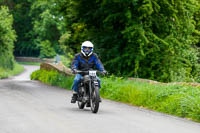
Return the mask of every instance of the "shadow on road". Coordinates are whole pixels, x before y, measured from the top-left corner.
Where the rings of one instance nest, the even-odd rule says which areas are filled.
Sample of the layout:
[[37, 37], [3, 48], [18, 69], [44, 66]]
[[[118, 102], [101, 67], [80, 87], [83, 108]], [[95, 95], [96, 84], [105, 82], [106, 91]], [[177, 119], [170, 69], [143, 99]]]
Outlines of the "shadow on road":
[[[80, 114], [81, 113], [94, 114], [92, 113], [90, 108], [79, 109], [78, 106], [79, 105], [73, 105], [70, 107], [64, 108], [67, 109], [68, 113], [70, 110], [70, 112]], [[103, 115], [107, 114], [106, 115], [112, 114], [112, 115], [117, 113], [111, 110], [107, 110], [100, 108], [98, 112], [96, 113], [98, 114], [102, 114], [100, 115], [105, 114]]]

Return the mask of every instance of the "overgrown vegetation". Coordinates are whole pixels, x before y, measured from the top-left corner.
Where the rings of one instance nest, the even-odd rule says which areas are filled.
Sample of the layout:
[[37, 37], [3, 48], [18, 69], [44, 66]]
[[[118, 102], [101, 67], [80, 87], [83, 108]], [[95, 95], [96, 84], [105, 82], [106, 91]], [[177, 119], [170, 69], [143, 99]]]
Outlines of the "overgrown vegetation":
[[14, 61], [13, 51], [14, 47], [14, 43], [16, 40], [16, 35], [15, 31], [12, 26], [13, 26], [13, 17], [10, 13], [8, 8], [4, 6], [0, 6], [0, 79], [9, 77], [10, 76], [15, 75], [20, 73], [24, 70], [23, 66], [22, 66], [18, 64]]
[[0, 9], [0, 68], [5, 69], [11, 70], [14, 69], [14, 59], [13, 55], [14, 41], [16, 40], [16, 36], [15, 32], [12, 27], [13, 22], [13, 18], [9, 11], [7, 7], [1, 6]]
[[[19, 56], [46, 57], [51, 57], [55, 55], [55, 52], [60, 53], [62, 52], [58, 43], [58, 39], [59, 40], [62, 33], [65, 29], [64, 28], [65, 23], [64, 23], [62, 15], [58, 12], [56, 3], [55, 5], [55, 0], [36, 0], [38, 1], [32, 0], [22, 0], [18, 1], [14, 0], [1, 0], [0, 5], [4, 5], [8, 6], [10, 10], [14, 17], [14, 27], [18, 36], [17, 41], [15, 45], [15, 55]], [[49, 49], [47, 53], [47, 50], [44, 49]]]
[[40, 57], [44, 58], [51, 58], [55, 56], [57, 52], [58, 53], [62, 53], [58, 40], [60, 39], [60, 37], [64, 31], [65, 30], [64, 28], [65, 24], [63, 19], [64, 19], [62, 15], [58, 12], [57, 7], [56, 0], [38, 0], [40, 1], [31, 0], [31, 6], [29, 14], [30, 15], [32, 20], [33, 28], [29, 30], [32, 35], [33, 43], [36, 44], [39, 49], [40, 53]]
[[64, 45], [66, 46], [67, 52], [69, 52], [69, 47], [77, 52], [79, 51], [81, 42], [85, 40], [91, 40], [95, 45], [96, 52], [100, 55], [105, 65], [106, 69], [110, 72], [120, 76], [131, 76], [156, 80], [165, 82], [176, 81], [198, 81], [199, 75], [198, 53], [199, 39], [200, 32], [199, 31], [199, 13], [200, 5], [198, 0], [166, 0], [162, 1], [158, 0], [105, 0], [101, 1], [87, 0], [66, 0], [58, 2], [66, 19], [67, 28], [66, 34], [63, 35], [65, 39]]
[[39, 70], [36, 71], [31, 74], [31, 80], [38, 80], [42, 81], [42, 82], [50, 85], [57, 86], [64, 88], [71, 88], [71, 86], [73, 82], [74, 77], [66, 77], [66, 76], [55, 71]]
[[191, 118], [189, 119], [200, 121], [200, 104], [199, 106], [200, 98], [199, 96], [200, 92], [200, 88], [193, 87], [189, 86], [179, 85], [174, 85], [170, 84], [166, 85], [160, 84], [153, 84], [142, 82], [137, 81], [133, 81], [112, 77], [114, 78], [104, 78], [102, 84], [101, 95], [106, 98], [131, 104], [133, 105], [140, 106], [153, 110], [161, 112], [186, 118]]
[[61, 61], [63, 64], [64, 65], [69, 68], [70, 68], [71, 64], [71, 59], [69, 59], [69, 57], [64, 56], [60, 56], [61, 60]]
[[[200, 122], [200, 96], [199, 98], [200, 92], [200, 88], [193, 87], [189, 86], [168, 84], [168, 85], [157, 84], [153, 84], [136, 81], [128, 80], [112, 76], [110, 77], [101, 78], [102, 82], [102, 87], [100, 90], [101, 96], [105, 98], [126, 103], [147, 108], [153, 110], [182, 117], [191, 119]], [[67, 77], [54, 71], [38, 70], [31, 75], [31, 79], [38, 80], [50, 85], [61, 86], [59, 87], [70, 89], [72, 85], [74, 77]]]
[[13, 70], [1, 68], [0, 66], [0, 79], [7, 78], [11, 76], [19, 74], [24, 71], [24, 67], [18, 64], [19, 63], [14, 63], [14, 69]]
[[22, 0], [18, 1], [14, 0], [1, 0], [0, 5], [7, 5], [14, 17], [14, 27], [18, 36], [15, 46], [15, 55], [22, 56], [52, 57], [58, 54], [63, 54], [63, 50], [67, 56], [73, 56], [75, 52], [80, 52], [80, 44], [86, 40], [91, 40], [95, 45], [95, 51], [99, 56], [108, 71], [118, 76], [126, 76], [150, 79], [164, 82], [179, 81], [192, 81], [199, 82], [200, 72], [199, 58], [200, 36], [200, 0], [122, 0], [47, 0]]

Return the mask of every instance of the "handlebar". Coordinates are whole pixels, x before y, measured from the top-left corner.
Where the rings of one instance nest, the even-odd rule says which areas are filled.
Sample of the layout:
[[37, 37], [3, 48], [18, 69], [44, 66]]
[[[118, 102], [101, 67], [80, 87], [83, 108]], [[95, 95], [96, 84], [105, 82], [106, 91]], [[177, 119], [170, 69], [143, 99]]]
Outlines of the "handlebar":
[[89, 74], [89, 71], [95, 71], [100, 74], [105, 75], [103, 73], [97, 70], [90, 70], [86, 71], [76, 70], [75, 74]]
[[89, 71], [83, 71], [77, 70], [76, 73], [79, 74], [89, 74]]

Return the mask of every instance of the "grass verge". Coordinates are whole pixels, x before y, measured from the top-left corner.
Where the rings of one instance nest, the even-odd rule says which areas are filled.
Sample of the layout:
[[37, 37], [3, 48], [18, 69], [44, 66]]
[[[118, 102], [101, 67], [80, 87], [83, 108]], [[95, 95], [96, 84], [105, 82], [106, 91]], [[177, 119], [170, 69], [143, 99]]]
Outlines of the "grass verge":
[[0, 79], [7, 78], [11, 76], [19, 74], [24, 71], [24, 67], [17, 63], [15, 63], [14, 68], [13, 70], [9, 70], [1, 68], [0, 69]]
[[36, 62], [18, 62], [18, 64], [27, 65], [33, 65], [40, 66], [40, 63]]
[[55, 71], [39, 70], [37, 70], [31, 74], [31, 80], [40, 80], [40, 81], [49, 85], [58, 86], [62, 88], [66, 88], [67, 89], [71, 88], [71, 86], [73, 82], [74, 77], [66, 77], [66, 76]]
[[[149, 109], [177, 116], [194, 120], [200, 122], [200, 88], [196, 87], [181, 85], [174, 85], [152, 84], [138, 81], [128, 80], [120, 78], [112, 77], [102, 78], [102, 87], [100, 90], [101, 96], [105, 98], [126, 103], [137, 106], [141, 106]], [[54, 71], [38, 70], [32, 73], [31, 79], [39, 80], [50, 85], [58, 86], [60, 87], [70, 89], [73, 82], [73, 77], [67, 77]]]

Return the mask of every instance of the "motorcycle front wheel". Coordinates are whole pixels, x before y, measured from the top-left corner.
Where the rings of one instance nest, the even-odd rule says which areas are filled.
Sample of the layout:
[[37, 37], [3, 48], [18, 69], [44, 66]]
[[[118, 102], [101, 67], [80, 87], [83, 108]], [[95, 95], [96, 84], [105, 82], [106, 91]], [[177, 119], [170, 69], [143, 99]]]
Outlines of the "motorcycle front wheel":
[[91, 94], [90, 98], [91, 110], [93, 113], [97, 113], [99, 108], [100, 97], [99, 92], [99, 87], [96, 86]]

